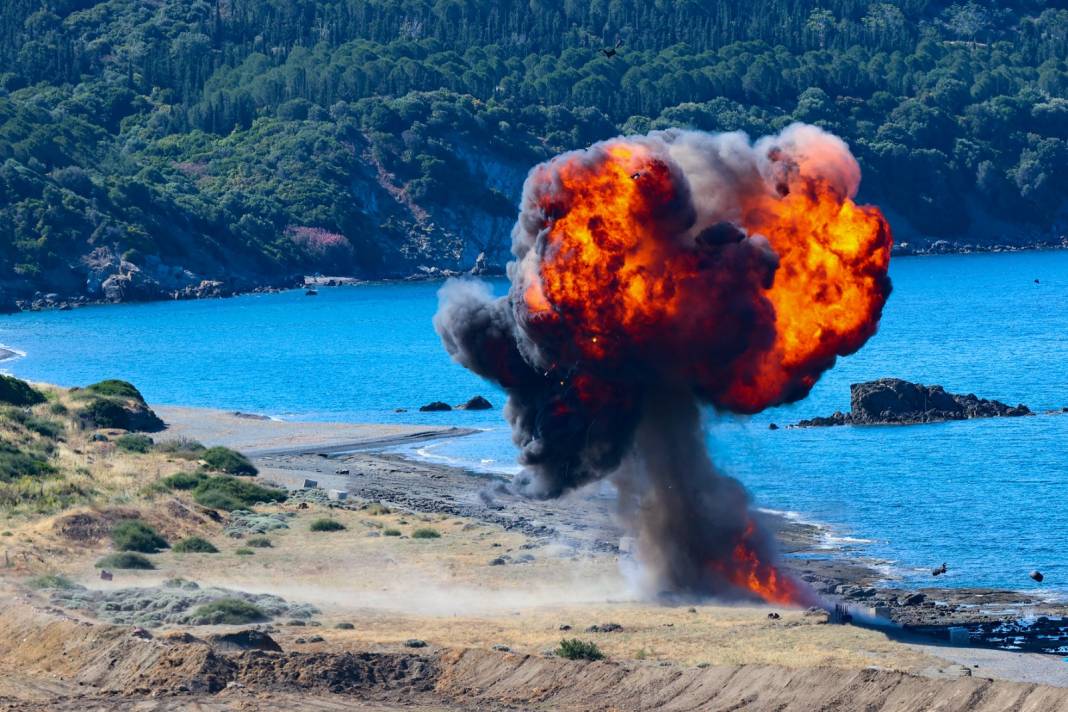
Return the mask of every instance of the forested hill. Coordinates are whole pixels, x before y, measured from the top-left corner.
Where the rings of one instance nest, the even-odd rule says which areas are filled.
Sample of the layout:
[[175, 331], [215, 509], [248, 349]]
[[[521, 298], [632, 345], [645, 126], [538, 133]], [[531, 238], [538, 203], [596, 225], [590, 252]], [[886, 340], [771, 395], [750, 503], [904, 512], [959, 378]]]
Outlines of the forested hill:
[[1062, 3], [811, 0], [436, 0], [6, 0], [0, 6], [0, 288], [8, 298], [42, 292], [122, 300], [211, 293], [287, 280], [304, 272], [403, 277], [426, 267], [468, 269], [482, 252], [489, 264], [503, 264], [523, 177], [534, 161], [614, 135], [673, 126], [765, 134], [798, 119], [822, 125], [846, 138], [865, 169], [862, 198], [887, 207], [900, 242], [1055, 242], [1065, 233], [1068, 151], [1068, 12]]

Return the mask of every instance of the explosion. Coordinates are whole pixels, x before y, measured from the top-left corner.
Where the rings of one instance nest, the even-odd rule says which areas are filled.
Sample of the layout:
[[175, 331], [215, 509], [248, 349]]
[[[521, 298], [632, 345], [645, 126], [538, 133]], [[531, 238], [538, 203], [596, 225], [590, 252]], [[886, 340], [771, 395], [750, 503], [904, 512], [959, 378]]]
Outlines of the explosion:
[[510, 394], [506, 411], [524, 470], [515, 485], [527, 494], [551, 498], [608, 476], [620, 491], [621, 513], [637, 534], [640, 561], [655, 590], [686, 594], [745, 592], [773, 602], [809, 602], [809, 590], [774, 568], [771, 540], [749, 512], [749, 498], [739, 481], [717, 472], [704, 446], [699, 403], [743, 415], [803, 398], [838, 356], [856, 352], [875, 331], [891, 286], [887, 275], [892, 237], [879, 210], [853, 202], [860, 179], [859, 167], [843, 141], [815, 127], [797, 124], [752, 144], [743, 133], [713, 135], [674, 130], [612, 140], [560, 156], [534, 168], [526, 181], [519, 219], [513, 231], [510, 295], [495, 300], [481, 283], [455, 280], [443, 287], [435, 326], [451, 356], [465, 367], [500, 384]]

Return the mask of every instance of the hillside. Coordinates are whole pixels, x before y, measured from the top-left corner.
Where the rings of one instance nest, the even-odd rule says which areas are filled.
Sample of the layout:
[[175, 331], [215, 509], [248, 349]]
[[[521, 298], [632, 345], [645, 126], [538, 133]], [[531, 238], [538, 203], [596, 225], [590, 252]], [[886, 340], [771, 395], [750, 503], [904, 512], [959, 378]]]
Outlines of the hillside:
[[1066, 230], [1067, 184], [1054, 178], [1068, 156], [1068, 13], [1063, 2], [957, 3], [911, 0], [888, 2], [774, 0], [769, 3], [617, 1], [357, 0], [15, 0], [0, 9], [0, 304], [54, 292], [53, 302], [75, 297], [115, 301], [201, 296], [294, 281], [305, 272], [401, 278], [428, 268], [469, 269], [481, 252], [490, 266], [506, 262], [515, 205], [527, 168], [537, 160], [614, 135], [675, 126], [765, 134], [800, 119], [845, 136], [866, 172], [861, 198], [886, 207], [899, 240], [913, 246], [1060, 243]]

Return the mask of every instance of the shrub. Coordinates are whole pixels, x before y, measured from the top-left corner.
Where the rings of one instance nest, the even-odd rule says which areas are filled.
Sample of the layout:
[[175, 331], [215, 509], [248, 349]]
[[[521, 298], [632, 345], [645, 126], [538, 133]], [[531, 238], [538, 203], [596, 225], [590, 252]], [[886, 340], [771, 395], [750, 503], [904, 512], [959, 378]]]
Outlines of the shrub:
[[160, 442], [156, 444], [156, 450], [162, 453], [184, 459], [193, 460], [200, 459], [206, 449], [204, 445], [194, 440], [183, 438], [178, 438]]
[[38, 589], [71, 589], [78, 586], [65, 576], [54, 574], [35, 576], [26, 582], [31, 588]]
[[203, 472], [179, 472], [165, 478], [160, 481], [161, 485], [167, 489], [176, 490], [191, 490], [210, 477]]
[[440, 538], [440, 533], [436, 530], [432, 528], [418, 528], [412, 534], [412, 538], [417, 539], [433, 539]]
[[258, 548], [272, 548], [272, 542], [266, 537], [253, 537], [247, 540], [246, 544], [251, 547]]
[[96, 562], [95, 567], [100, 568], [125, 569], [137, 569], [148, 570], [155, 569], [154, 564], [141, 554], [130, 552], [121, 552], [106, 556]]
[[254, 551], [251, 549], [246, 547], [242, 547], [235, 550], [235, 554], [241, 556], [249, 556], [254, 555]]
[[399, 529], [391, 528], [387, 528], [382, 531], [383, 536], [392, 537], [397, 537], [401, 536], [401, 532]]
[[310, 526], [310, 531], [315, 532], [331, 532], [345, 530], [346, 528], [343, 524], [335, 520], [325, 518], [321, 518], [313, 521]]
[[572, 660], [584, 659], [587, 660], [599, 660], [604, 658], [604, 654], [595, 643], [591, 642], [582, 641], [578, 639], [562, 639], [555, 652], [558, 656]]
[[160, 418], [142, 402], [135, 402], [131, 405], [118, 399], [107, 397], [97, 397], [90, 399], [78, 413], [86, 427], [122, 429], [131, 431], [156, 432], [163, 430], [166, 426]]
[[172, 551], [179, 553], [218, 553], [219, 551], [212, 543], [200, 537], [194, 536], [182, 540], [178, 542], [173, 546]]
[[258, 471], [246, 456], [225, 447], [218, 446], [207, 449], [200, 456], [211, 469], [222, 471], [232, 475], [247, 476], [254, 476]]
[[17, 408], [5, 408], [2, 414], [6, 419], [46, 438], [55, 440], [65, 431], [63, 425], [52, 420], [40, 418], [28, 410]]
[[112, 528], [111, 537], [116, 548], [121, 551], [132, 551], [144, 553], [155, 553], [159, 550], [169, 547], [167, 541], [152, 528], [140, 520], [126, 520], [117, 524]]
[[195, 625], [230, 624], [243, 624], [266, 621], [268, 617], [260, 608], [246, 601], [236, 598], [224, 598], [200, 606], [191, 613], [190, 622]]
[[367, 513], [373, 516], [384, 515], [388, 514], [392, 511], [387, 507], [380, 503], [369, 503], [363, 508]]
[[48, 461], [49, 453], [37, 448], [29, 447], [25, 449], [21, 449], [13, 443], [0, 440], [0, 482], [10, 482], [23, 477], [41, 477], [55, 473], [55, 467]]
[[147, 453], [152, 449], [154, 442], [152, 438], [146, 435], [138, 434], [124, 434], [115, 439], [115, 444], [119, 449], [127, 452], [140, 453]]
[[41, 392], [35, 389], [26, 382], [10, 376], [0, 375], [0, 402], [16, 406], [30, 406], [45, 402], [46, 398]]
[[56, 415], [65, 415], [69, 413], [69, 409], [62, 403], [58, 402], [55, 402], [50, 405], [48, 409], [51, 414]]
[[261, 487], [253, 483], [224, 475], [206, 478], [193, 488], [194, 500], [203, 506], [229, 511], [246, 508], [260, 502], [283, 502], [287, 496], [283, 490]]
[[126, 381], [115, 379], [109, 379], [87, 386], [84, 390], [99, 396], [123, 398], [127, 398], [135, 400], [141, 403], [145, 402], [143, 396], [136, 387]]

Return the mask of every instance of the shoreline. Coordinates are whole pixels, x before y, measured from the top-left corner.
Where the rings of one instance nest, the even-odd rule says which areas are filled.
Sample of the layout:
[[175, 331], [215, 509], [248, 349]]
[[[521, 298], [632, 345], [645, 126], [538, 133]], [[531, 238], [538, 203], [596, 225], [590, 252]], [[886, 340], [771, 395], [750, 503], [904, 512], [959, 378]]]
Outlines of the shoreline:
[[[215, 294], [180, 296], [169, 295], [150, 300], [114, 302], [98, 299], [90, 299], [84, 295], [74, 295], [47, 302], [41, 300], [15, 299], [15, 310], [9, 314], [44, 311], [64, 311], [86, 307], [109, 306], [125, 304], [144, 304], [175, 301], [195, 301], [232, 298], [257, 294], [269, 294], [320, 288], [353, 287], [380, 285], [396, 285], [433, 282], [442, 282], [449, 278], [469, 276], [488, 278], [504, 278], [504, 272], [476, 275], [468, 271], [441, 270], [428, 274], [414, 273], [405, 277], [389, 277], [365, 278], [346, 276], [306, 276], [300, 285], [282, 287], [265, 284], [248, 289], [238, 289]], [[960, 245], [937, 249], [933, 246], [942, 241], [935, 240], [928, 246], [916, 249], [911, 248], [892, 253], [892, 259], [920, 257], [1009, 254], [1040, 252], [1059, 252], [1068, 250], [1068, 238], [1060, 243], [1050, 243], [1022, 246], [1007, 244], [983, 245]]]

